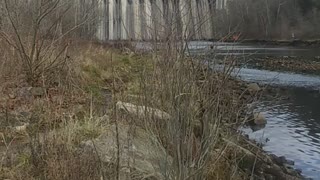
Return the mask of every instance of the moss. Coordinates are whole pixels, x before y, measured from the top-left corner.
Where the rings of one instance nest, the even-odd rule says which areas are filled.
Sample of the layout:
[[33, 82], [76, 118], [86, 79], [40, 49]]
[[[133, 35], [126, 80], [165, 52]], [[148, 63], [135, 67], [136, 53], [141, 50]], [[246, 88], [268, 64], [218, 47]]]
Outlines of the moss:
[[18, 155], [18, 162], [19, 166], [27, 167], [30, 166], [31, 162], [31, 159], [30, 154], [24, 153], [22, 153]]
[[90, 139], [94, 139], [98, 137], [98, 136], [102, 133], [93, 128], [89, 126], [84, 126], [86, 125], [82, 126], [83, 127], [79, 129], [78, 134], [81, 140], [81, 141]]
[[86, 65], [82, 67], [83, 71], [89, 74], [91, 77], [96, 78], [101, 78], [101, 73], [100, 69], [99, 69], [96, 67], [92, 65]]
[[130, 60], [128, 56], [123, 57], [121, 58], [121, 62], [125, 64], [126, 65], [130, 65], [131, 61], [130, 63]]
[[86, 118], [88, 119], [86, 119], [78, 124], [75, 132], [76, 134], [75, 139], [76, 137], [75, 143], [79, 143], [84, 141], [97, 138], [103, 132], [103, 128], [101, 125], [102, 122], [98, 119]]
[[85, 91], [90, 94], [94, 97], [99, 97], [97, 98], [101, 97], [100, 90], [100, 88], [98, 84], [96, 84], [92, 83], [85, 87]]
[[95, 52], [93, 51], [88, 52], [84, 58], [86, 65], [82, 66], [83, 71], [90, 82], [85, 89], [87, 93], [92, 93], [94, 97], [99, 97], [100, 87], [105, 87], [111, 89], [115, 87], [116, 92], [121, 92], [127, 94], [137, 94], [140, 89], [140, 85], [141, 77], [146, 77], [150, 75], [153, 70], [153, 65], [152, 56], [147, 54], [140, 54], [130, 55], [122, 53], [120, 50], [114, 49], [107, 49], [109, 50]]

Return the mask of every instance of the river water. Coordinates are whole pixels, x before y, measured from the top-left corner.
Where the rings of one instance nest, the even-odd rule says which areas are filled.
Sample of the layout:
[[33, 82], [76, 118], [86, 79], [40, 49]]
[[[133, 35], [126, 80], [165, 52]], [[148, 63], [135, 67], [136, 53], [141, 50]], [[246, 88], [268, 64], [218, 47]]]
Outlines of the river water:
[[248, 134], [251, 139], [254, 139], [264, 145], [264, 150], [270, 153], [276, 154], [278, 156], [285, 156], [286, 158], [295, 162], [295, 168], [301, 169], [304, 176], [316, 179], [320, 179], [320, 95], [319, 91], [320, 85], [320, 77], [304, 75], [285, 73], [251, 69], [241, 69], [233, 73], [238, 77], [247, 81], [271, 85], [282, 86], [286, 89], [285, 94], [279, 94], [289, 98], [279, 100], [275, 99], [271, 101], [262, 101], [258, 103], [256, 111], [263, 112], [267, 119], [268, 123], [265, 128], [254, 132], [251, 128], [247, 127], [242, 128], [241, 130]]
[[257, 43], [258, 44], [242, 43], [235, 43], [215, 42], [193, 41], [188, 44], [191, 53], [202, 54], [208, 54], [213, 53], [216, 55], [230, 56], [234, 55], [239, 56], [270, 56], [268, 55], [277, 56], [296, 56], [311, 57], [315, 57], [320, 55], [319, 48], [294, 47], [269, 45]]
[[[268, 122], [265, 128], [253, 131], [252, 128], [244, 127], [240, 130], [248, 134], [250, 138], [262, 143], [265, 151], [280, 156], [285, 156], [287, 159], [295, 162], [294, 168], [301, 169], [303, 176], [317, 180], [320, 179], [320, 76], [281, 72], [244, 68], [235, 68], [232, 75], [248, 82], [255, 82], [266, 85], [281, 86], [286, 89], [284, 97], [289, 97], [284, 100], [261, 100], [258, 104], [256, 111], [263, 112], [266, 117]], [[215, 61], [215, 57], [220, 56], [240, 56], [243, 58], [250, 58], [258, 56], [287, 56], [286, 58], [293, 56], [305, 57], [307, 59], [320, 58], [320, 48], [292, 47], [258, 44], [228, 43], [197, 41], [188, 43], [189, 53], [194, 55], [203, 55], [211, 61]], [[138, 42], [135, 48], [146, 50], [152, 48], [152, 43]]]
[[[255, 131], [248, 127], [243, 127], [241, 130], [248, 134], [250, 138], [262, 143], [265, 150], [278, 156], [284, 156], [289, 160], [293, 160], [295, 163], [294, 168], [301, 169], [304, 176], [314, 179], [320, 179], [320, 86], [320, 76], [316, 76], [252, 69], [242, 68], [233, 70], [233, 75], [246, 81], [268, 85], [281, 86], [286, 89], [284, 96], [289, 97], [284, 100], [263, 101], [259, 102], [256, 110], [264, 113], [268, 121], [266, 128]], [[213, 53], [216, 55], [233, 55], [246, 57], [249, 56], [289, 56], [315, 57], [320, 55], [320, 49], [278, 46], [270, 46], [258, 44], [224, 43], [200, 42], [191, 42], [189, 47], [192, 53], [201, 54], [208, 54]]]

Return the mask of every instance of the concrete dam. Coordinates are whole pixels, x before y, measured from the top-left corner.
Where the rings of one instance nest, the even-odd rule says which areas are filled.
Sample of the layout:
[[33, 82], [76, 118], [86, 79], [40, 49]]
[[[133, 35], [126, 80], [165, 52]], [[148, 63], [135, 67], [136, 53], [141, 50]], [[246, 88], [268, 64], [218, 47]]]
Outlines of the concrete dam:
[[164, 39], [173, 32], [176, 34], [185, 38], [196, 39], [209, 39], [213, 38], [213, 14], [216, 9], [221, 9], [225, 8], [227, 4], [227, 0], [102, 0], [99, 4], [99, 18], [98, 29], [96, 35], [98, 39], [103, 40], [145, 40]]

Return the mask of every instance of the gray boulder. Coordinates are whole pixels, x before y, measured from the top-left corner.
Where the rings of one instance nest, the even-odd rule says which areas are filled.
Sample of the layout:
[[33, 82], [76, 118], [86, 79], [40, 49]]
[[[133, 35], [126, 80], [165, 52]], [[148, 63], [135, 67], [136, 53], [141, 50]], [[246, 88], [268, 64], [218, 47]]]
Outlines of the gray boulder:
[[250, 92], [257, 92], [261, 91], [261, 90], [260, 86], [256, 83], [251, 83], [250, 85], [249, 83], [247, 87]]
[[255, 113], [254, 116], [254, 123], [257, 125], [263, 125], [267, 124], [267, 122], [266, 118], [264, 114], [260, 112], [261, 113]]
[[39, 87], [32, 87], [31, 90], [31, 94], [36, 97], [41, 97], [45, 95], [45, 88]]
[[[127, 125], [119, 124], [118, 127], [119, 132], [118, 135], [119, 143], [120, 163], [119, 161], [120, 169], [120, 179], [127, 179], [133, 176], [137, 179], [166, 179], [162, 173], [169, 170], [172, 159], [166, 152], [164, 148], [158, 145], [158, 143], [153, 136], [148, 133], [144, 130], [137, 127], [131, 128]], [[117, 142], [116, 125], [111, 125], [113, 126], [108, 127], [106, 131], [96, 139], [91, 141], [84, 142], [83, 144], [85, 148], [94, 149], [97, 153], [101, 161], [107, 164], [115, 165], [116, 163], [118, 146]]]
[[119, 101], [120, 102], [117, 102], [116, 106], [118, 110], [131, 115], [137, 116], [141, 118], [154, 118], [162, 120], [167, 120], [171, 118], [171, 116], [167, 113], [158, 109], [153, 108], [144, 106], [140, 106], [129, 103], [127, 103]]

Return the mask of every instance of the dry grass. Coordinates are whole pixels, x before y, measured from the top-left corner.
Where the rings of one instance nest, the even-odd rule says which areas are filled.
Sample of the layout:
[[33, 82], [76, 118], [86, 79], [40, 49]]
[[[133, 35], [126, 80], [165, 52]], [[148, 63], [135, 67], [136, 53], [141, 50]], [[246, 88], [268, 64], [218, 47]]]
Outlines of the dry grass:
[[[163, 164], [167, 164], [160, 173], [169, 179], [242, 179], [247, 174], [237, 166], [243, 153], [234, 148], [230, 148], [222, 139], [233, 135], [229, 128], [243, 121], [241, 114], [244, 110], [244, 100], [237, 88], [239, 84], [229, 78], [229, 74], [212, 72], [200, 62], [195, 61], [181, 54], [171, 54], [173, 51], [162, 51], [152, 54], [138, 54], [126, 49], [116, 49], [91, 43], [83, 43], [71, 49], [70, 54], [73, 70], [68, 83], [51, 88], [57, 90], [55, 95], [48, 93], [43, 97], [32, 99], [30, 106], [32, 117], [23, 141], [18, 141], [14, 147], [7, 142], [5, 157], [13, 153], [12, 147], [21, 150], [15, 163], [1, 165], [2, 178], [19, 179], [35, 179], [39, 178], [50, 179], [106, 179], [117, 177], [117, 163], [105, 166], [101, 161], [96, 151], [81, 153], [81, 142], [93, 139], [102, 134], [107, 126], [120, 122], [131, 126], [140, 126], [156, 139], [159, 146], [164, 149], [174, 161]], [[128, 115], [124, 116], [113, 107], [118, 100], [160, 109], [170, 114], [171, 118], [165, 121], [149, 116], [137, 117]], [[8, 141], [15, 139], [15, 134], [4, 133], [4, 136], [9, 136]], [[111, 118], [98, 118], [104, 115], [109, 115]]]
[[[127, 144], [120, 144], [119, 135], [126, 133], [121, 126], [123, 124], [133, 129], [137, 126], [147, 132], [151, 139], [156, 139], [155, 146], [164, 151], [167, 156], [160, 164], [164, 164], [156, 173], [167, 179], [183, 180], [190, 179], [241, 179], [244, 173], [238, 167], [238, 149], [228, 147], [222, 138], [228, 138], [234, 134], [229, 128], [243, 121], [241, 114], [244, 109], [244, 101], [234, 82], [229, 77], [229, 73], [213, 72], [201, 62], [186, 57], [180, 29], [181, 22], [175, 22], [179, 12], [174, 12], [168, 28], [167, 41], [157, 45], [149, 54], [135, 53], [127, 43], [108, 45], [82, 41], [62, 41], [63, 34], [57, 34], [60, 20], [64, 18], [64, 13], [58, 13], [56, 6], [60, 1], [48, 2], [49, 16], [41, 5], [35, 15], [37, 24], [30, 29], [32, 36], [28, 35], [28, 30], [21, 29], [16, 20], [24, 19], [23, 13], [16, 16], [11, 13], [10, 8], [23, 12], [24, 8], [20, 3], [5, 1], [8, 19], [11, 25], [4, 29], [1, 38], [18, 51], [8, 48], [1, 42], [2, 57], [0, 77], [8, 77], [0, 92], [5, 98], [0, 99], [2, 114], [7, 123], [1, 125], [0, 130], [3, 137], [0, 146], [0, 179], [48, 179], [52, 180], [101, 179], [119, 179], [122, 175], [121, 168], [120, 153]], [[113, 161], [105, 164], [95, 149], [86, 152], [82, 146], [82, 142], [92, 140], [100, 136], [111, 125], [116, 127], [115, 139], [117, 150]], [[160, 119], [155, 116], [141, 116], [125, 115], [118, 111], [116, 105], [118, 101], [130, 102], [164, 111], [171, 116], [167, 119]], [[53, 18], [52, 28], [46, 29], [47, 23], [40, 23], [48, 18]], [[133, 167], [126, 167], [133, 172], [126, 177], [139, 177]], [[32, 93], [34, 87], [41, 88], [42, 93]], [[26, 128], [15, 128], [24, 123]], [[14, 72], [23, 72], [19, 78]], [[128, 135], [128, 143], [134, 136]], [[17, 114], [25, 118], [19, 120]], [[69, 7], [61, 6], [62, 10]], [[146, 113], [149, 108], [144, 108]], [[52, 34], [52, 39], [48, 38]]]
[[[60, 83], [56, 85], [44, 86], [46, 93], [37, 98], [30, 94], [26, 97], [20, 97], [20, 95], [10, 98], [7, 93], [12, 90], [19, 90], [25, 86], [31, 86], [27, 84], [20, 87], [18, 83], [24, 79], [18, 79], [8, 71], [2, 71], [0, 75], [10, 77], [6, 83], [2, 87], [2, 95], [8, 97], [3, 100], [3, 113], [16, 114], [22, 111], [30, 114], [26, 119], [28, 126], [25, 132], [15, 132], [12, 128], [21, 122], [18, 120], [9, 126], [2, 124], [1, 131], [4, 140], [0, 142], [1, 163], [0, 168], [1, 174], [0, 178], [21, 179], [35, 179], [39, 178], [52, 179], [100, 179], [101, 176], [114, 173], [111, 169], [110, 172], [102, 172], [101, 164], [95, 152], [86, 153], [82, 153], [79, 147], [81, 142], [98, 137], [103, 131], [108, 124], [109, 120], [108, 116], [100, 116], [107, 113], [108, 106], [111, 102], [109, 90], [114, 83], [114, 79], [116, 79], [116, 93], [125, 92], [132, 92], [136, 91], [137, 85], [137, 73], [148, 58], [131, 54], [125, 54], [118, 50], [111, 48], [107, 48], [97, 45], [88, 44], [78, 49], [76, 53], [70, 52], [72, 68], [70, 79], [64, 79], [66, 83]], [[111, 68], [114, 68], [117, 73], [111, 74]], [[8, 103], [13, 104], [12, 108], [8, 108]], [[4, 59], [4, 63], [8, 64], [7, 59]], [[5, 160], [10, 157], [10, 163]], [[97, 109], [104, 109], [103, 113]], [[14, 69], [19, 70], [19, 65]]]
[[[243, 121], [240, 116], [244, 109], [244, 102], [234, 82], [229, 77], [229, 73], [216, 73], [211, 71], [201, 62], [197, 62], [184, 56], [183, 54], [173, 55], [161, 51], [155, 56], [154, 61], [155, 70], [152, 76], [148, 76], [142, 73], [140, 77], [143, 77], [139, 93], [140, 103], [151, 107], [155, 107], [169, 113], [173, 117], [167, 122], [160, 122], [156, 119], [145, 119], [145, 128], [158, 138], [160, 144], [165, 147], [174, 160], [172, 166], [167, 169], [172, 179], [206, 179], [211, 172], [207, 170], [215, 169], [224, 164], [225, 159], [220, 156], [224, 156], [228, 153], [222, 150], [226, 147], [221, 141], [220, 137], [228, 127], [235, 123], [239, 123]], [[222, 172], [215, 172], [214, 174], [227, 179], [228, 176], [221, 176], [224, 174], [230, 174], [230, 178], [235, 179], [238, 174], [229, 172], [233, 159], [229, 159]], [[214, 152], [219, 154], [218, 156]]]

